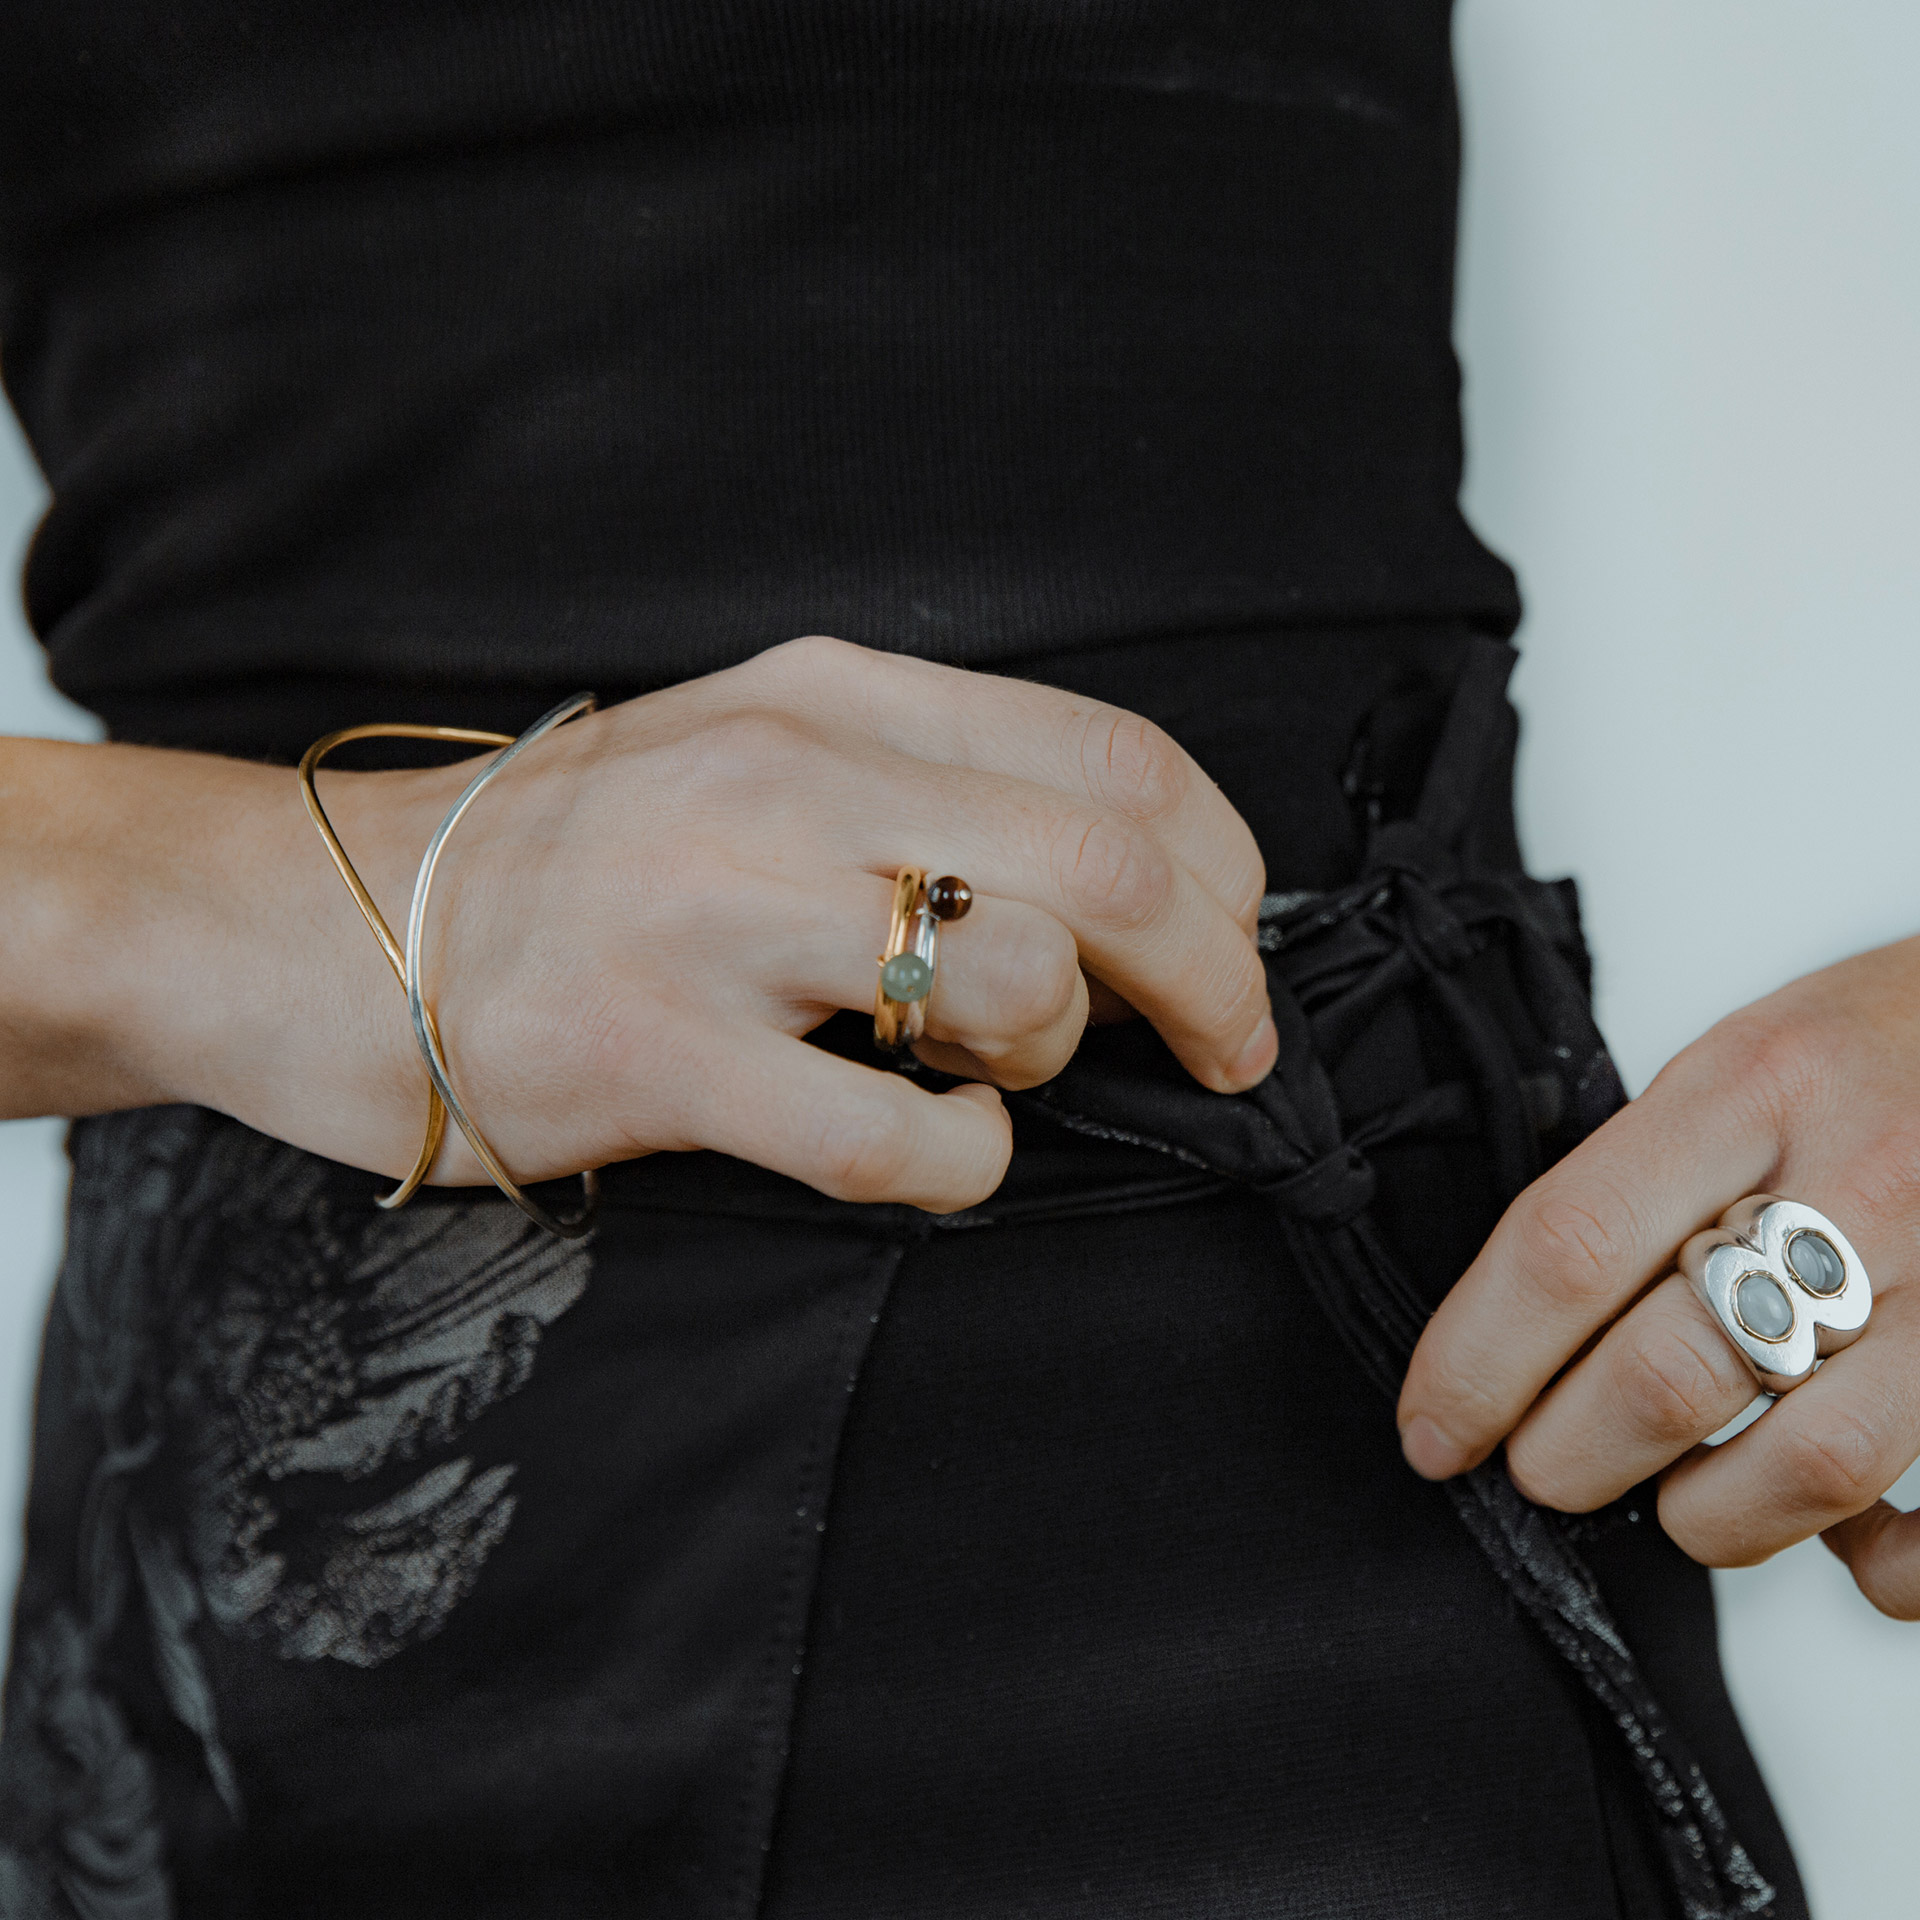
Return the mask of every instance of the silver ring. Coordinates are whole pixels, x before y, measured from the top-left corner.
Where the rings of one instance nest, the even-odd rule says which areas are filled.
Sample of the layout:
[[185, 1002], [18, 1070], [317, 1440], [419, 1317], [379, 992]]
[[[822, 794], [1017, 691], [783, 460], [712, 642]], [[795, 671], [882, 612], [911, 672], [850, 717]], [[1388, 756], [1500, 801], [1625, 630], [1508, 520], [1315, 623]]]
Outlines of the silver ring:
[[973, 901], [972, 888], [955, 874], [929, 880], [924, 869], [903, 865], [896, 876], [889, 932], [883, 952], [878, 956], [879, 976], [875, 1002], [874, 1035], [876, 1046], [886, 1053], [899, 1055], [923, 1037], [938, 961], [940, 924], [965, 917]]
[[1694, 1235], [1681, 1250], [1678, 1263], [1705, 1307], [1768, 1393], [1782, 1394], [1806, 1382], [1820, 1359], [1851, 1344], [1864, 1330], [1872, 1308], [1872, 1284], [1854, 1247], [1832, 1221], [1809, 1205], [1758, 1193], [1742, 1199], [1724, 1213], [1717, 1226]]

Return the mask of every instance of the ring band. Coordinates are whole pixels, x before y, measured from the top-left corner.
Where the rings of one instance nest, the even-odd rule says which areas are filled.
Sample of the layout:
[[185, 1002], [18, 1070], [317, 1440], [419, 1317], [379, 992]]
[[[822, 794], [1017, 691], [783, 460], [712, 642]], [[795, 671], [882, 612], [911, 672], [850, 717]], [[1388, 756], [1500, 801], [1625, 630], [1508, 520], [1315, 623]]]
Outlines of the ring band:
[[905, 1051], [922, 1037], [938, 962], [939, 929], [942, 921], [962, 919], [972, 903], [972, 889], [955, 875], [927, 881], [924, 868], [901, 866], [895, 880], [887, 939], [879, 957], [874, 1019], [875, 1046], [892, 1055]]
[[1694, 1235], [1681, 1250], [1678, 1264], [1703, 1304], [1765, 1390], [1778, 1396], [1806, 1382], [1820, 1359], [1851, 1344], [1863, 1332], [1872, 1308], [1872, 1286], [1863, 1264], [1846, 1236], [1825, 1216], [1806, 1204], [1756, 1193], [1728, 1208], [1716, 1226]]

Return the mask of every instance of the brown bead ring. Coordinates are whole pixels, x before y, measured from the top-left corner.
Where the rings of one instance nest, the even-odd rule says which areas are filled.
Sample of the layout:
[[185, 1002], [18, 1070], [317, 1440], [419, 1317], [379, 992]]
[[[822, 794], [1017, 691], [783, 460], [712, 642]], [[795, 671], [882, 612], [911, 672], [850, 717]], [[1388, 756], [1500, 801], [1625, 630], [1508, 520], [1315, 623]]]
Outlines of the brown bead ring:
[[896, 877], [887, 941], [880, 956], [874, 1020], [875, 1045], [888, 1053], [899, 1053], [922, 1037], [936, 969], [940, 923], [964, 918], [972, 903], [972, 889], [963, 879], [950, 875], [927, 881], [923, 868], [904, 866]]

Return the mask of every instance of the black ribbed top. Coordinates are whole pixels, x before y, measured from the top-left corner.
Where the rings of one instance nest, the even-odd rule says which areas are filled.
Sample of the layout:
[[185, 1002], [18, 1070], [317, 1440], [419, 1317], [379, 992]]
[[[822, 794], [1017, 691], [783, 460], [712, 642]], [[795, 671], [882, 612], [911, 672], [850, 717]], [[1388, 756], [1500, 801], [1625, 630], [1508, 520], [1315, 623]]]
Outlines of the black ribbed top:
[[54, 491], [28, 566], [28, 604], [61, 686], [131, 735], [241, 744], [251, 690], [283, 708], [303, 683], [348, 688], [366, 717], [398, 688], [643, 687], [716, 667], [806, 630], [972, 663], [1154, 635], [1442, 619], [1509, 631], [1515, 588], [1460, 518], [1457, 377], [1449, 337], [1457, 145], [1445, 0], [356, 0], [15, 0], [0, 16], [0, 310], [7, 384]]

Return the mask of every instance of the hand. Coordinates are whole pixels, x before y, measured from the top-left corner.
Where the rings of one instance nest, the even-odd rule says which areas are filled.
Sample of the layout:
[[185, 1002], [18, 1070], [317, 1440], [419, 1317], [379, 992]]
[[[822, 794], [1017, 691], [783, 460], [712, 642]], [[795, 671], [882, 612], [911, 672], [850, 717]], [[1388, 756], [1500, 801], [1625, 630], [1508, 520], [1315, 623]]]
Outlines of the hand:
[[[1882, 1612], [1920, 1619], [1920, 1514], [1904, 1516], [1879, 1498], [1920, 1452], [1920, 940], [1914, 938], [1817, 973], [1732, 1017], [1674, 1059], [1645, 1093], [1520, 1196], [1430, 1324], [1413, 1359], [1398, 1409], [1404, 1449], [1417, 1471], [1439, 1479], [1479, 1462], [1504, 1438], [1512, 1478], [1530, 1498], [1567, 1512], [1591, 1511], [1663, 1470], [1658, 1512], [1666, 1531], [1695, 1559], [1711, 1566], [1747, 1566], [1819, 1531]], [[1732, 1440], [1710, 1450], [1700, 1444], [1754, 1400], [1756, 1382], [1673, 1264], [1677, 1247], [1739, 1198], [1756, 1191], [1787, 1195], [1830, 1215], [1858, 1248], [1875, 1288], [1868, 1330]]]
[[[1004, 1174], [1011, 1133], [997, 1092], [974, 1084], [943, 1094], [803, 1044], [800, 1037], [839, 1008], [871, 1010], [895, 870], [907, 860], [973, 883], [973, 911], [946, 931], [922, 1056], [937, 1067], [1009, 1088], [1037, 1084], [1066, 1063], [1089, 1015], [1089, 977], [1146, 1015], [1205, 1085], [1239, 1090], [1266, 1074], [1277, 1050], [1253, 931], [1265, 874], [1247, 826], [1181, 748], [1139, 718], [1068, 693], [814, 639], [567, 725], [519, 760], [478, 802], [444, 859], [432, 909], [427, 981], [457, 1086], [504, 1162], [529, 1181], [664, 1148], [717, 1147], [846, 1198], [952, 1209], [983, 1200]], [[172, 1097], [215, 1106], [310, 1150], [396, 1175], [413, 1161], [427, 1104], [402, 995], [304, 816], [291, 772], [190, 755], [65, 747], [58, 766], [94, 768], [87, 809], [106, 823], [34, 868], [34, 889], [82, 920], [93, 973], [44, 987], [65, 1005], [28, 1011], [107, 1066], [63, 1111]], [[392, 926], [403, 926], [415, 864], [473, 765], [420, 772], [321, 774], [333, 822]], [[452, 1128], [435, 1180], [483, 1178]], [[47, 800], [44, 831], [57, 839], [72, 808]], [[17, 953], [10, 984], [50, 970]]]

